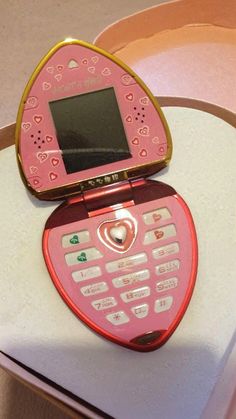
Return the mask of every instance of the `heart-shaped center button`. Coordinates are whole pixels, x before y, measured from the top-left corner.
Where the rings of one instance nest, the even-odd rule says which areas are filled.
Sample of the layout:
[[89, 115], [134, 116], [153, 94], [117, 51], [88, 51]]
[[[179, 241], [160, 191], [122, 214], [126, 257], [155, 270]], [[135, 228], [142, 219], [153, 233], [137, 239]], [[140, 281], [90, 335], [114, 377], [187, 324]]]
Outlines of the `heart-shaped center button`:
[[120, 226], [111, 228], [110, 231], [110, 235], [113, 240], [117, 243], [119, 244], [123, 244], [125, 242], [127, 235], [127, 230], [125, 226], [123, 225]]

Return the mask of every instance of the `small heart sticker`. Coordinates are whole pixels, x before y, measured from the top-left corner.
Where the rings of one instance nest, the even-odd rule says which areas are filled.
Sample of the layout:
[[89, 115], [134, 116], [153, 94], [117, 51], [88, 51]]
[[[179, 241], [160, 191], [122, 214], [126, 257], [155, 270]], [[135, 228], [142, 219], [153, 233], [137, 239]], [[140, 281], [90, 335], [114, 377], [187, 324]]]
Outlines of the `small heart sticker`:
[[44, 91], [46, 91], [50, 89], [51, 88], [51, 84], [47, 82], [43, 82], [42, 87]]
[[30, 166], [29, 170], [31, 174], [35, 174], [38, 170], [38, 168], [34, 166]]
[[52, 74], [54, 71], [54, 67], [52, 66], [48, 67], [46, 68], [48, 69], [46, 69], [48, 73]]
[[60, 160], [57, 158], [53, 157], [51, 160], [52, 167], [53, 165], [54, 167], [59, 165]]
[[62, 74], [57, 74], [54, 76], [57, 81], [59, 82], [62, 78]]
[[132, 116], [130, 115], [129, 114], [126, 118], [126, 122], [131, 123], [132, 121]]
[[103, 69], [102, 74], [103, 76], [107, 76], [111, 75], [111, 70], [107, 67]]
[[139, 154], [141, 157], [146, 157], [147, 155], [147, 151], [144, 149], [142, 149]]
[[57, 69], [59, 73], [60, 72], [63, 70], [64, 66], [62, 65], [57, 65]]
[[95, 67], [88, 67], [88, 71], [93, 74], [95, 71]]
[[37, 158], [40, 162], [41, 163], [42, 163], [47, 160], [48, 156], [47, 153], [40, 152], [38, 153], [37, 154]]
[[142, 136], [148, 136], [149, 134], [149, 127], [147, 126], [143, 126], [143, 127], [138, 129], [138, 133]]
[[30, 98], [29, 96], [25, 104], [25, 110], [35, 108], [38, 104], [38, 99], [36, 97], [32, 96]]
[[139, 99], [140, 104], [147, 106], [149, 103], [149, 98], [146, 96]]
[[23, 122], [21, 125], [22, 129], [26, 132], [31, 128], [31, 123], [29, 122]]
[[134, 98], [132, 93], [130, 93], [125, 96], [128, 101], [133, 101]]
[[134, 78], [128, 74], [124, 74], [121, 78], [122, 84], [126, 86], [133, 84], [135, 84], [136, 83]]
[[161, 155], [161, 156], [165, 154], [166, 152], [166, 146], [164, 145], [160, 145], [158, 149], [157, 154]]
[[34, 117], [33, 118], [36, 123], [39, 124], [42, 120], [43, 119], [41, 115], [34, 115]]
[[99, 59], [98, 56], [95, 56], [91, 58], [91, 60], [95, 65], [97, 63]]
[[134, 138], [132, 141], [132, 144], [137, 145], [139, 145], [139, 139], [138, 138]]
[[88, 61], [85, 57], [82, 61], [82, 64], [87, 65], [88, 63]]
[[58, 175], [56, 173], [52, 172], [51, 172], [49, 174], [49, 178], [52, 182], [53, 181], [56, 179], [57, 179]]
[[46, 141], [50, 143], [53, 139], [53, 137], [48, 135], [44, 138], [46, 138]]

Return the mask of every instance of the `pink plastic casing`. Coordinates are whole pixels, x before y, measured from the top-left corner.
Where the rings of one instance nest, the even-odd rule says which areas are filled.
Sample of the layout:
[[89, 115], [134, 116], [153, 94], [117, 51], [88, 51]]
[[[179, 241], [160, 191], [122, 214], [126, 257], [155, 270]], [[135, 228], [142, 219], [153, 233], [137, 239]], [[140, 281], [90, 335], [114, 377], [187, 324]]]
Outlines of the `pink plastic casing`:
[[[105, 337], [121, 345], [140, 351], [151, 351], [163, 345], [174, 331], [182, 318], [190, 300], [195, 282], [197, 266], [197, 243], [194, 225], [189, 209], [183, 200], [170, 186], [150, 180], [140, 180], [118, 186], [119, 192], [119, 203], [102, 208], [102, 202], [97, 199], [84, 201], [82, 197], [63, 204], [53, 212], [46, 225], [43, 238], [43, 252], [48, 269], [54, 283], [64, 300], [77, 316], [93, 329]], [[133, 220], [137, 229], [134, 233], [134, 240], [128, 250], [123, 249], [121, 254], [103, 244], [99, 237], [99, 232], [104, 222], [127, 219], [127, 217]], [[75, 252], [84, 252], [94, 246], [102, 255], [99, 259], [87, 262], [81, 262], [68, 266], [65, 259], [65, 255]], [[89, 231], [90, 239], [85, 243], [74, 244], [67, 248], [62, 247], [62, 236], [70, 234], [72, 238], [75, 232]], [[108, 272], [107, 268], [111, 262], [139, 254], [146, 254], [143, 262], [136, 266], [122, 261], [118, 264], [121, 268], [114, 272]], [[79, 282], [75, 282], [72, 276], [73, 272], [86, 269], [97, 265], [100, 269], [100, 276], [91, 279], [81, 278]], [[121, 288], [116, 288], [111, 280], [115, 278], [137, 272], [147, 270], [150, 276], [141, 281], [134, 274], [129, 285], [126, 280]], [[114, 325], [105, 316], [122, 311], [128, 320], [124, 324]], [[172, 301], [171, 307], [166, 311], [154, 312], [155, 301], [166, 298]], [[148, 313], [145, 317], [137, 318], [131, 309], [147, 303]], [[155, 230], [155, 241], [149, 244], [144, 243], [145, 234], [151, 230]], [[103, 300], [109, 305], [102, 310], [97, 310], [92, 306], [92, 302]], [[174, 234], [164, 237], [162, 227], [170, 226], [176, 230]], [[144, 223], [143, 214], [154, 211], [156, 212], [148, 225]], [[176, 247], [174, 251], [165, 252], [162, 247], [172, 243]], [[99, 294], [91, 295], [90, 291], [101, 284], [103, 289]], [[163, 216], [162, 212], [156, 211], [163, 208], [169, 210], [169, 216]], [[133, 301], [134, 291], [141, 288], [138, 299]], [[114, 297], [116, 304], [110, 308], [108, 297]], [[89, 285], [88, 295], [83, 296], [81, 289]], [[124, 302], [121, 296], [125, 292], [129, 293], [128, 302]], [[103, 191], [103, 204], [109, 203], [109, 199]], [[156, 253], [159, 258], [153, 258], [153, 249], [159, 249]]]
[[[66, 44], [49, 55], [49, 59], [43, 64], [26, 97], [21, 122], [21, 128], [19, 138], [19, 155], [25, 179], [32, 189], [38, 193], [55, 189], [62, 186], [79, 182], [105, 174], [117, 172], [158, 161], [164, 161], [168, 153], [167, 136], [165, 128], [158, 112], [147, 93], [135, 78], [116, 62], [99, 52], [80, 44]], [[49, 107], [49, 102], [51, 101], [104, 89], [110, 87], [114, 88], [130, 150], [132, 157], [127, 160], [120, 161], [70, 174], [67, 174], [63, 163], [61, 151], [57, 140], [56, 133]]]

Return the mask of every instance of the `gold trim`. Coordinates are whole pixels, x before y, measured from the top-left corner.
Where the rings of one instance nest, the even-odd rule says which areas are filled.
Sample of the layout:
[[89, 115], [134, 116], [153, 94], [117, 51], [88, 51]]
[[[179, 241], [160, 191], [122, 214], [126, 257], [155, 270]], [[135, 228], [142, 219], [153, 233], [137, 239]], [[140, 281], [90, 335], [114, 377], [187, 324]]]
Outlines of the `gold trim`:
[[[56, 199], [68, 196], [67, 189], [73, 189], [73, 185], [77, 189], [77, 193], [80, 193], [80, 181], [71, 183], [52, 189], [38, 192], [32, 188], [25, 177], [19, 149], [20, 139], [21, 124], [25, 101], [34, 82], [39, 73], [51, 56], [59, 49], [64, 46], [73, 44], [80, 45], [93, 50], [103, 55], [118, 65], [131, 75], [141, 86], [148, 96], [159, 114], [164, 127], [167, 139], [167, 154], [165, 159], [156, 161], [149, 164], [142, 165], [135, 167], [131, 167], [121, 171], [128, 175], [128, 172], [136, 169], [152, 167], [156, 170], [147, 174], [150, 175], [156, 173], [168, 164], [172, 155], [172, 141], [170, 131], [164, 115], [156, 99], [149, 89], [136, 73], [118, 58], [96, 46], [87, 42], [74, 39], [67, 39], [60, 42], [53, 47], [49, 51], [42, 59], [32, 74], [26, 86], [21, 99], [18, 111], [16, 122], [15, 140], [16, 146], [16, 156], [21, 177], [25, 185], [30, 191], [34, 195], [42, 199]], [[83, 180], [86, 182], [92, 178]], [[119, 172], [111, 172], [115, 174]], [[100, 176], [105, 176], [105, 173]], [[59, 194], [56, 193], [58, 190]], [[144, 172], [143, 176], [145, 176]]]

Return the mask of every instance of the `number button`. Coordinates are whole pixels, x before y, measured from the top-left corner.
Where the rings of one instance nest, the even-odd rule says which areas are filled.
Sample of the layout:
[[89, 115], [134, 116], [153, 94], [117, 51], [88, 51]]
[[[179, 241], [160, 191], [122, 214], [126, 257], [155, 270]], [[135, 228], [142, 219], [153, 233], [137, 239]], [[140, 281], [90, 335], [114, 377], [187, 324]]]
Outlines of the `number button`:
[[141, 305], [131, 308], [131, 310], [136, 317], [139, 318], [145, 318], [148, 314], [149, 308], [148, 304], [145, 304]]
[[113, 324], [114, 325], [119, 325], [130, 322], [129, 321], [129, 318], [124, 311], [118, 311], [118, 312], [110, 314], [106, 316], [107, 320]]
[[176, 277], [172, 277], [174, 278], [170, 278], [163, 281], [158, 282], [156, 285], [156, 291], [159, 292], [163, 292], [170, 289], [176, 288], [178, 284], [178, 278]]
[[169, 310], [171, 307], [173, 302], [173, 298], [172, 296], [168, 296], [161, 299], [156, 300], [155, 303], [154, 311], [157, 313], [163, 312]]
[[146, 297], [150, 295], [150, 288], [148, 287], [144, 287], [125, 292], [120, 294], [122, 300], [126, 303], [136, 300]]
[[97, 277], [101, 276], [102, 272], [101, 273], [101, 268], [98, 266], [94, 266], [89, 268], [73, 272], [72, 273], [72, 277], [75, 282], [79, 282]]
[[82, 294], [85, 296], [90, 296], [98, 294], [104, 292], [108, 290], [108, 285], [104, 282], [99, 282], [101, 283], [90, 284], [92, 285], [85, 286], [80, 289]]
[[166, 273], [175, 271], [179, 269], [180, 265], [180, 263], [178, 259], [176, 259], [171, 261], [170, 261], [160, 265], [156, 266], [155, 270], [157, 275], [165, 274]]
[[150, 275], [149, 271], [146, 269], [141, 271], [135, 272], [122, 276], [112, 279], [113, 284], [115, 287], [116, 288], [120, 288], [125, 286], [134, 284], [138, 283], [147, 279], [149, 279]]
[[94, 308], [99, 311], [102, 310], [107, 309], [116, 305], [117, 305], [117, 302], [114, 297], [108, 297], [106, 298], [94, 301], [91, 303]]
[[146, 253], [141, 253], [132, 256], [116, 260], [117, 261], [113, 261], [106, 264], [106, 268], [107, 272], [111, 273], [117, 271], [127, 269], [129, 269], [136, 265], [147, 262], [147, 257]]
[[179, 252], [179, 244], [176, 242], [172, 243], [171, 243], [165, 246], [160, 247], [155, 249], [153, 249], [152, 254], [154, 259], [157, 259], [174, 254]]

